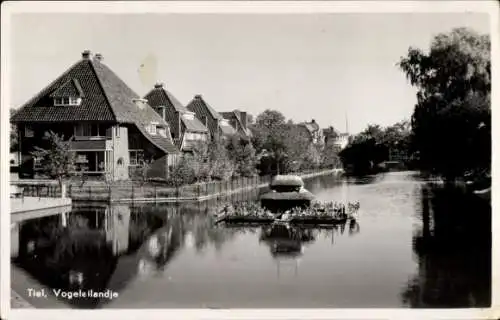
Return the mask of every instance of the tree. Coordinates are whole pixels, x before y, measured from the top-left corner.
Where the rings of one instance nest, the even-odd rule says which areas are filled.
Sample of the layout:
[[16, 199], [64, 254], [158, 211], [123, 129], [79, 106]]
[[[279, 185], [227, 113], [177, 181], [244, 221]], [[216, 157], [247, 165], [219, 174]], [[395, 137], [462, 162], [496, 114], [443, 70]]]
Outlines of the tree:
[[169, 177], [169, 181], [173, 186], [178, 187], [187, 184], [191, 184], [196, 182], [197, 177], [195, 171], [195, 162], [193, 156], [188, 154], [184, 154], [181, 159], [174, 167]]
[[367, 127], [361, 134], [365, 135], [367, 137], [375, 139], [375, 141], [380, 142], [382, 141], [384, 133], [384, 130], [380, 125], [376, 124], [369, 124]]
[[263, 128], [270, 132], [277, 127], [285, 123], [285, 116], [280, 112], [276, 110], [267, 109], [256, 117], [256, 125], [261, 128]]
[[406, 75], [411, 84], [417, 88], [417, 102], [411, 119], [412, 133], [412, 148], [418, 155], [420, 168], [442, 175], [447, 179], [454, 179], [469, 170], [473, 170], [481, 167], [489, 169], [491, 164], [491, 115], [490, 94], [491, 88], [490, 53], [490, 44], [489, 37], [465, 28], [457, 28], [448, 33], [439, 34], [432, 41], [429, 52], [425, 53], [418, 49], [409, 48], [408, 54], [399, 61], [398, 66]]
[[237, 136], [234, 136], [231, 140], [227, 147], [230, 157], [234, 164], [234, 175], [236, 176], [251, 177], [255, 175], [257, 170], [256, 169], [257, 160], [255, 150], [250, 142], [247, 140]]
[[198, 142], [193, 146], [192, 167], [197, 181], [206, 181], [210, 180], [210, 169], [209, 148], [209, 144], [202, 142]]
[[224, 140], [217, 138], [209, 143], [208, 152], [208, 158], [210, 166], [210, 178], [213, 179], [223, 180], [227, 179], [233, 175], [234, 167], [232, 162], [229, 157], [225, 144]]
[[339, 166], [340, 162], [339, 151], [335, 145], [334, 146], [334, 142], [331, 138], [329, 141], [328, 139], [321, 153], [320, 166], [324, 168], [335, 168]]
[[[10, 128], [10, 152], [13, 152], [18, 151], [19, 146], [18, 143], [18, 135], [17, 126], [11, 123]], [[15, 114], [17, 112], [15, 109], [11, 108], [10, 111], [10, 118], [12, 118]]]
[[317, 149], [313, 145], [307, 130], [302, 126], [294, 124], [287, 124], [285, 128], [285, 132], [284, 136], [286, 160], [283, 170], [285, 171], [295, 171], [313, 168], [315, 164], [319, 164], [319, 155]]
[[75, 153], [71, 151], [71, 141], [74, 139], [64, 140], [64, 135], [59, 135], [51, 131], [45, 133], [45, 138], [49, 143], [49, 148], [45, 149], [35, 146], [32, 155], [40, 160], [43, 173], [47, 174], [51, 178], [57, 179], [60, 187], [62, 188], [64, 179], [74, 176], [76, 171], [75, 158]]
[[274, 171], [273, 168], [279, 173], [282, 166], [286, 158], [286, 141], [287, 127], [284, 115], [279, 111], [267, 109], [262, 113], [257, 116], [255, 124], [252, 129], [253, 134], [252, 142], [258, 154], [264, 154], [261, 158], [261, 165], [265, 163], [266, 168], [261, 168], [263, 172]]

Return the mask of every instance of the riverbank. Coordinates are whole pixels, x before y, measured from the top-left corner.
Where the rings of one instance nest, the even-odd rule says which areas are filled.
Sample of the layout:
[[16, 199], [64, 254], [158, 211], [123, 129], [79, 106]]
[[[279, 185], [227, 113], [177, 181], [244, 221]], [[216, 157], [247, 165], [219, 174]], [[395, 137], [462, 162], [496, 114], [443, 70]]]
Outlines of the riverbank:
[[[204, 201], [212, 199], [237, 193], [251, 191], [255, 189], [261, 189], [267, 187], [272, 178], [268, 176], [263, 177], [245, 178], [241, 181], [234, 182], [234, 180], [226, 181], [221, 181], [213, 183], [200, 184], [192, 186], [187, 186], [180, 190], [176, 190], [176, 196], [166, 197], [157, 196], [166, 190], [156, 188], [152, 194], [153, 196], [145, 197], [135, 196], [132, 191], [132, 197], [126, 198], [111, 199], [111, 203], [130, 203], [153, 202], [161, 202], [165, 203], [172, 202], [181, 202]], [[340, 174], [342, 170], [336, 169], [331, 169], [299, 174], [298, 174], [302, 179], [306, 179], [329, 174]], [[191, 187], [194, 189], [185, 189]]]
[[[75, 183], [70, 184], [67, 189], [67, 196], [74, 201], [118, 203], [142, 203], [148, 202], [171, 203], [183, 202], [204, 201], [237, 193], [244, 192], [267, 187], [272, 178], [271, 176], [256, 176], [254, 177], [244, 177], [234, 178], [229, 180], [198, 183], [190, 185], [175, 187], [168, 187], [161, 183], [149, 182], [142, 184], [132, 181], [125, 181], [112, 184], [107, 184], [102, 181], [91, 181], [87, 182], [83, 185]], [[43, 195], [41, 192], [50, 192], [51, 197], [60, 194], [59, 186], [46, 182], [40, 185], [37, 181], [17, 181], [16, 184], [24, 187], [28, 195], [38, 196]], [[343, 173], [342, 169], [321, 169], [299, 173], [292, 173], [299, 176], [303, 179], [313, 178], [313, 177], [332, 174], [339, 175]]]

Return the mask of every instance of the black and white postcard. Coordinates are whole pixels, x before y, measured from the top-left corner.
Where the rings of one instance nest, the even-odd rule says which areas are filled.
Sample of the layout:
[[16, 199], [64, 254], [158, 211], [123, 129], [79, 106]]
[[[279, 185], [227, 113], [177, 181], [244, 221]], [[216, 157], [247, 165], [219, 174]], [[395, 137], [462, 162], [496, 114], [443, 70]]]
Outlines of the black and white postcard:
[[408, 2], [404, 1], [258, 2], [233, 1], [2, 2], [2, 186], [2, 300], [2, 319], [60, 319], [92, 317], [184, 319], [494, 319], [500, 316], [495, 298], [499, 267], [492, 194], [492, 172], [495, 165], [493, 106], [498, 106], [498, 59], [498, 3], [491, 1], [464, 1]]

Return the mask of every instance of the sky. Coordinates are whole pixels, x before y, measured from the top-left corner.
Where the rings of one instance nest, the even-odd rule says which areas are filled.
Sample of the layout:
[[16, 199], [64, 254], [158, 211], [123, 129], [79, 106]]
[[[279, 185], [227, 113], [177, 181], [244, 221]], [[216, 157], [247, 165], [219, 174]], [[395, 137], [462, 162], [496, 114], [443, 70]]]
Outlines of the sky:
[[103, 54], [103, 61], [138, 94], [143, 96], [159, 81], [184, 104], [188, 104], [195, 94], [200, 94], [217, 111], [243, 110], [255, 116], [266, 109], [276, 109], [295, 122], [315, 120], [324, 128], [331, 126], [342, 132], [357, 133], [371, 123], [386, 126], [410, 118], [416, 101], [415, 90], [408, 83], [403, 72], [395, 65], [411, 46], [427, 50], [434, 35], [462, 26], [469, 27], [481, 33], [489, 34], [488, 15], [476, 13], [337, 13], [281, 15], [269, 14], [119, 14], [37, 13], [13, 15], [9, 65], [11, 69], [11, 101], [14, 108], [21, 106], [82, 57], [80, 53], [86, 49]]

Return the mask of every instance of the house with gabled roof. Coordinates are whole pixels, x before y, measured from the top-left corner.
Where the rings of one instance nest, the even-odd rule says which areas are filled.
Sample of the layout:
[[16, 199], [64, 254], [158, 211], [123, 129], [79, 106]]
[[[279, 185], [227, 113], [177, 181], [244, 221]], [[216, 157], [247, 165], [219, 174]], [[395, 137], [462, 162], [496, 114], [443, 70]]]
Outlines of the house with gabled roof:
[[252, 132], [248, 127], [247, 112], [242, 111], [238, 110], [234, 110], [229, 112], [219, 112], [223, 117], [228, 120], [230, 124], [241, 137], [249, 140], [252, 136]]
[[73, 137], [70, 148], [76, 153], [78, 170], [90, 176], [99, 176], [109, 172], [112, 180], [121, 180], [130, 178], [130, 172], [144, 160], [151, 161], [149, 175], [153, 177], [168, 177], [169, 167], [174, 165], [180, 153], [173, 142], [168, 123], [151, 108], [146, 100], [141, 98], [108, 67], [103, 62], [102, 54], [93, 54], [87, 50], [82, 53], [81, 59], [22, 106], [11, 119], [18, 129], [21, 161], [20, 169], [22, 177], [33, 177], [37, 175], [38, 161], [31, 156], [34, 146], [44, 147], [47, 142], [43, 138], [44, 132], [51, 131], [61, 134], [66, 138]]
[[195, 114], [196, 117], [208, 128], [211, 140], [217, 137], [223, 138], [227, 138], [235, 135], [236, 131], [230, 124], [228, 119], [226, 119], [213, 108], [203, 99], [201, 95], [195, 95], [192, 101], [187, 105], [187, 109]]
[[309, 135], [310, 139], [313, 144], [322, 145], [324, 144], [324, 140], [323, 131], [315, 120], [316, 119], [312, 119], [311, 122], [305, 122], [299, 123], [299, 127], [303, 128], [307, 133]]
[[189, 111], [186, 107], [167, 90], [162, 83], [157, 83], [152, 90], [147, 93], [144, 97], [160, 116], [169, 124], [174, 142], [178, 149], [184, 152], [191, 152], [194, 145], [198, 143], [207, 143], [209, 139], [209, 135], [208, 128], [196, 117], [194, 112]]

